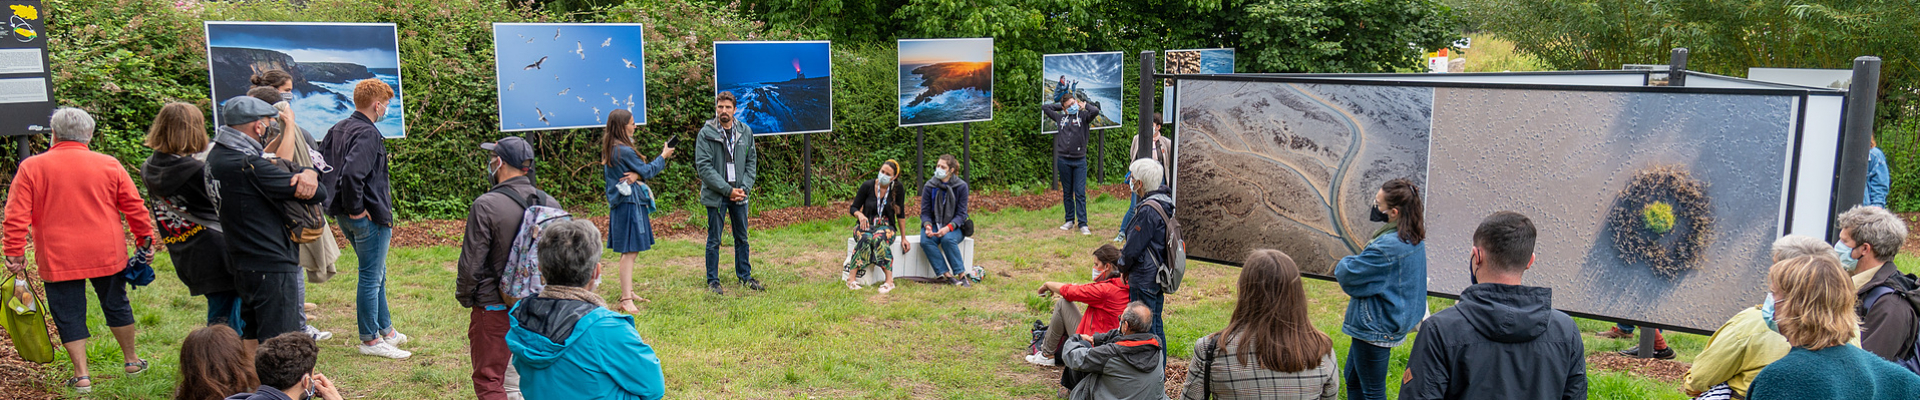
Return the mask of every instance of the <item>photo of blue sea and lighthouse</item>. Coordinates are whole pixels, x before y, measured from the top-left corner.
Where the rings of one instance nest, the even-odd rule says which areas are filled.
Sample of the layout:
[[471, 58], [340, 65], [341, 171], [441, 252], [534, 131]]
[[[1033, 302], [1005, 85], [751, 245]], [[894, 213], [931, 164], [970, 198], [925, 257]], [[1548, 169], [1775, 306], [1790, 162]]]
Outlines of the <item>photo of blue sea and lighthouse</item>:
[[826, 41], [788, 41], [715, 42], [715, 92], [731, 92], [735, 99], [735, 119], [751, 127], [755, 135], [787, 134], [831, 131], [833, 127], [833, 93], [830, 43]]

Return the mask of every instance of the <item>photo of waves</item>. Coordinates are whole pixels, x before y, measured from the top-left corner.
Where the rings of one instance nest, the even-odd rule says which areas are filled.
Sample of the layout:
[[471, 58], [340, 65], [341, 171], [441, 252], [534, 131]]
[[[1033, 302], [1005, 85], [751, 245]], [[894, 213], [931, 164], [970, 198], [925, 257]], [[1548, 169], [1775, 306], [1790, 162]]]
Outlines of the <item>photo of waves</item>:
[[[1063, 102], [1068, 91], [1083, 102], [1096, 105], [1101, 108], [1100, 115], [1087, 124], [1091, 129], [1122, 128], [1124, 68], [1124, 55], [1120, 52], [1049, 55], [1043, 55], [1042, 94], [1042, 104]], [[1043, 133], [1053, 133], [1059, 129], [1059, 124], [1044, 117], [1042, 123]]]
[[825, 41], [799, 42], [715, 42], [715, 75], [716, 91], [732, 92], [736, 100], [735, 118], [751, 127], [755, 135], [765, 135], [831, 131], [833, 122], [831, 60], [830, 43]]
[[969, 39], [905, 39], [898, 42], [900, 126], [915, 126], [992, 120], [993, 110], [993, 40], [989, 38]]
[[588, 23], [494, 23], [494, 31], [500, 130], [504, 132], [605, 127], [607, 114], [616, 109], [628, 109], [638, 125], [647, 123], [643, 34], [642, 24]]
[[294, 112], [297, 124], [319, 140], [324, 140], [328, 129], [354, 114], [353, 89], [360, 80], [377, 79], [392, 87], [396, 96], [388, 102], [385, 118], [375, 123], [385, 138], [405, 137], [402, 83], [394, 24], [381, 23], [314, 23], [222, 22], [208, 21], [206, 26], [212, 97], [218, 102], [247, 94], [253, 74], [276, 69], [284, 71], [293, 77], [293, 96], [288, 101]]

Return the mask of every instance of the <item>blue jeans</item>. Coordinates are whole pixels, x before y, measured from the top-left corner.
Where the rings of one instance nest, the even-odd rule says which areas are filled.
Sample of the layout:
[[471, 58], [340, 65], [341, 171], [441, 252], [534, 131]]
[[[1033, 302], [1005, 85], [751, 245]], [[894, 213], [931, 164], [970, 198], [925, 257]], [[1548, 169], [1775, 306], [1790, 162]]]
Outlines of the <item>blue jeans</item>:
[[934, 272], [939, 275], [959, 275], [968, 272], [959, 245], [966, 237], [956, 229], [940, 237], [926, 236], [924, 231], [920, 247], [926, 255], [928, 261]]
[[360, 341], [369, 341], [393, 332], [386, 285], [386, 258], [389, 250], [392, 228], [374, 223], [369, 219], [339, 218], [340, 226], [355, 252], [359, 266], [356, 301], [356, 315]]
[[237, 291], [224, 291], [204, 294], [208, 304], [207, 319], [207, 325], [222, 324], [227, 325], [237, 333], [244, 329], [245, 322], [241, 316], [242, 306], [241, 298]]
[[748, 205], [744, 202], [728, 202], [724, 214], [719, 207], [706, 207], [707, 221], [707, 237], [705, 251], [705, 262], [707, 282], [711, 284], [719, 283], [718, 273], [719, 253], [722, 226], [731, 218], [731, 229], [734, 241], [735, 269], [736, 277], [743, 282], [752, 280], [751, 267], [749, 258], [750, 250], [748, 239], [747, 223]]
[[1343, 379], [1347, 389], [1347, 399], [1352, 400], [1385, 400], [1385, 388], [1392, 348], [1380, 347], [1358, 339], [1352, 339], [1343, 373]]
[[1055, 157], [1055, 167], [1061, 183], [1064, 212], [1063, 222], [1077, 222], [1079, 227], [1088, 227], [1088, 221], [1086, 206], [1086, 195], [1087, 163], [1085, 158], [1071, 159]]

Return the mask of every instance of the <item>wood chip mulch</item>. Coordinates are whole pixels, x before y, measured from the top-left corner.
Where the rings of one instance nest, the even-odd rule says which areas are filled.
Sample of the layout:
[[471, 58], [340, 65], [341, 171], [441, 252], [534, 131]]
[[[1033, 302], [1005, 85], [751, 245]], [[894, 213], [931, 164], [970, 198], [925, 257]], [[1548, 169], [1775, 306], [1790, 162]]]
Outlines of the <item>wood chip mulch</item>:
[[1903, 246], [1902, 253], [1913, 255], [1920, 258], [1920, 213], [1906, 213], [1897, 215], [1907, 224], [1909, 234]]
[[[399, 247], [460, 246], [465, 224], [463, 220], [417, 220], [400, 223], [393, 231], [392, 246]], [[756, 229], [771, 229], [798, 223], [844, 218], [850, 199], [817, 205], [792, 207], [769, 210], [757, 210], [757, 215], [749, 218], [749, 226]], [[1060, 204], [1059, 190], [1050, 190], [1041, 193], [1017, 195], [1005, 191], [976, 193], [970, 199], [970, 212], [995, 212], [1010, 208], [1028, 210], [1042, 209]], [[664, 214], [655, 214], [652, 219], [653, 230], [658, 238], [697, 238], [705, 235], [704, 216], [690, 214], [684, 210], [677, 210]], [[1127, 198], [1127, 186], [1118, 184], [1089, 188], [1089, 198], [1105, 194], [1117, 198]], [[608, 216], [603, 215], [590, 218], [605, 236], [608, 225]], [[907, 202], [908, 210], [918, 210], [918, 197]], [[336, 237], [346, 251], [346, 240], [335, 227]]]
[[1643, 359], [1624, 356], [1610, 352], [1602, 352], [1589, 355], [1587, 361], [1589, 368], [1611, 371], [1630, 373], [1665, 382], [1679, 382], [1684, 380], [1690, 364], [1675, 361], [1654, 359]]

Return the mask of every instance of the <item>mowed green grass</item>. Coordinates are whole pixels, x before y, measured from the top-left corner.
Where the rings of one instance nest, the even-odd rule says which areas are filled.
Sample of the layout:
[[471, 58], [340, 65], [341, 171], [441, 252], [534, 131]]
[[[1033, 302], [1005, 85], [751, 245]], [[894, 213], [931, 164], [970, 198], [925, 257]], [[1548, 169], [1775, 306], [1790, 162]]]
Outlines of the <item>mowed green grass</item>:
[[[850, 292], [836, 281], [851, 218], [753, 231], [755, 275], [771, 288], [765, 292], [750, 292], [731, 281], [731, 249], [722, 249], [727, 295], [705, 293], [701, 238], [666, 239], [641, 256], [635, 280], [638, 293], [652, 300], [636, 318], [640, 335], [660, 353], [671, 398], [715, 399], [854, 398], [1052, 399], [1057, 371], [1022, 362], [1030, 321], [1046, 317], [1050, 302], [1032, 294], [1042, 281], [1085, 281], [1092, 249], [1111, 239], [1127, 200], [1101, 196], [1090, 201], [1095, 235], [1083, 236], [1058, 230], [1060, 207], [1035, 211], [1011, 210], [981, 215], [977, 259], [993, 276], [970, 289], [901, 281], [899, 289], [883, 296], [870, 289]], [[396, 248], [389, 258], [389, 292], [395, 327], [413, 337], [411, 360], [387, 360], [357, 354], [353, 301], [357, 265], [350, 251], [339, 262], [342, 273], [327, 283], [308, 286], [308, 300], [321, 306], [315, 325], [337, 335], [323, 344], [318, 369], [334, 379], [350, 399], [471, 398], [466, 332], [469, 313], [452, 298], [456, 247]], [[119, 355], [94, 304], [89, 324], [96, 337], [88, 346], [95, 379], [93, 398], [151, 399], [168, 397], [176, 380], [179, 341], [204, 322], [204, 299], [187, 295], [164, 256], [157, 263], [161, 279], [133, 292], [141, 356], [153, 362], [153, 370], [134, 378], [118, 373]], [[1170, 297], [1165, 315], [1175, 363], [1188, 359], [1194, 339], [1223, 327], [1232, 309], [1238, 268], [1195, 262], [1183, 292]], [[1589, 370], [1592, 399], [1681, 399], [1677, 384], [1622, 373]], [[1315, 326], [1332, 336], [1343, 358], [1350, 339], [1338, 332], [1347, 298], [1332, 282], [1306, 280]], [[40, 383], [56, 394], [72, 368], [63, 354], [45, 369]], [[1705, 346], [1705, 336], [1672, 334], [1669, 342], [1687, 362]], [[608, 297], [616, 296], [615, 254], [605, 254], [607, 283], [598, 291]], [[1635, 343], [1588, 337], [1590, 352], [1622, 349]], [[1409, 346], [1396, 347], [1389, 382], [1399, 382]], [[1590, 334], [1612, 324], [1582, 320], [1581, 327]], [[1430, 303], [1436, 311], [1452, 302], [1437, 298]], [[1920, 264], [1904, 257], [1904, 266]]]

